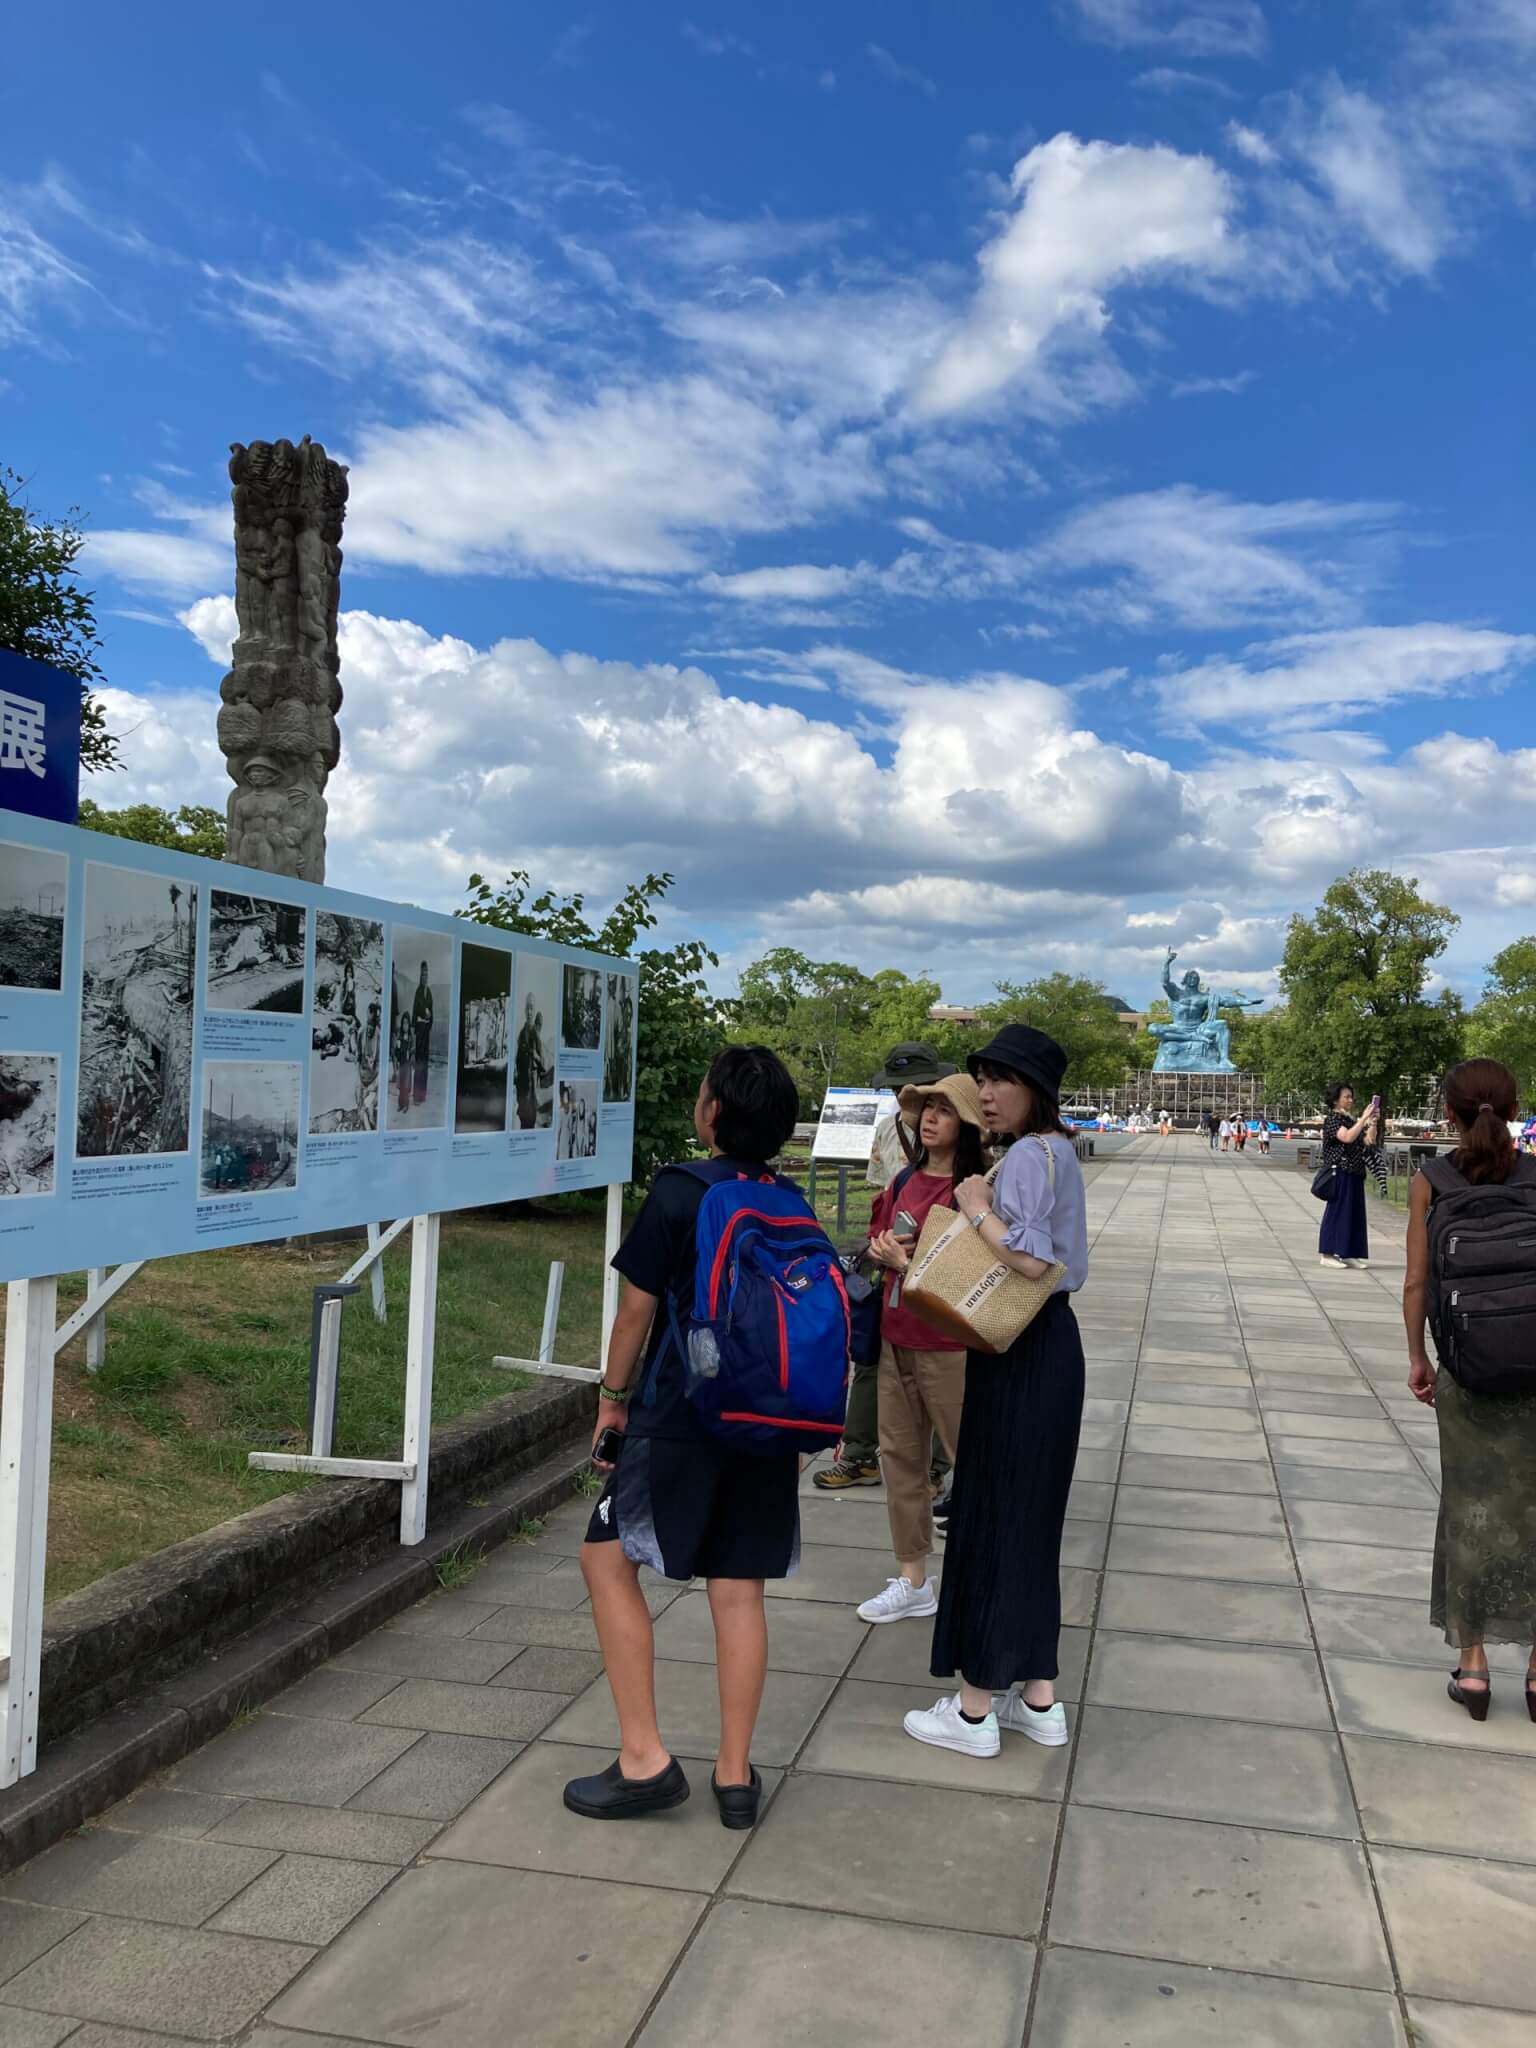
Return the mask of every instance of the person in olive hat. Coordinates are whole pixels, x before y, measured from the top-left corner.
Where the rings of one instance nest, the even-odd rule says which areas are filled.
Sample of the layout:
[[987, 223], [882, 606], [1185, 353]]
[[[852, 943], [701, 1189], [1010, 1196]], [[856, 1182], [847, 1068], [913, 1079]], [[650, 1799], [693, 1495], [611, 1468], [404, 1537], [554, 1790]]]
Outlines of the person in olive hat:
[[968, 1062], [990, 1131], [1010, 1145], [993, 1181], [976, 1175], [957, 1184], [953, 1199], [997, 1262], [1035, 1280], [1064, 1269], [1053, 1294], [1004, 1355], [969, 1351], [953, 1498], [931, 1665], [935, 1678], [959, 1677], [959, 1692], [905, 1718], [905, 1730], [918, 1740], [978, 1757], [996, 1756], [1004, 1728], [1051, 1747], [1068, 1742], [1067, 1722], [1054, 1694], [1061, 1615], [1059, 1564], [1062, 1532], [1077, 1450], [1085, 1386], [1083, 1347], [1069, 1296], [1085, 1282], [1089, 1263], [1082, 1172], [1058, 1107], [1068, 1059], [1056, 1041], [1029, 1026], [1009, 1023]]
[[[874, 1486], [882, 1483], [878, 1455], [878, 1366], [873, 1362], [854, 1366], [850, 1383], [844, 1435], [836, 1460], [813, 1476], [813, 1484], [821, 1491], [842, 1491], [857, 1486]], [[934, 1048], [923, 1042], [901, 1042], [887, 1051], [881, 1069], [871, 1077], [870, 1087], [900, 1093], [903, 1089], [928, 1086], [957, 1072], [953, 1064], [940, 1060]], [[882, 1191], [912, 1163], [916, 1147], [916, 1117], [899, 1113], [884, 1115], [875, 1125], [866, 1183]], [[937, 1497], [950, 1468], [947, 1453], [935, 1435], [930, 1480], [931, 1490]]]

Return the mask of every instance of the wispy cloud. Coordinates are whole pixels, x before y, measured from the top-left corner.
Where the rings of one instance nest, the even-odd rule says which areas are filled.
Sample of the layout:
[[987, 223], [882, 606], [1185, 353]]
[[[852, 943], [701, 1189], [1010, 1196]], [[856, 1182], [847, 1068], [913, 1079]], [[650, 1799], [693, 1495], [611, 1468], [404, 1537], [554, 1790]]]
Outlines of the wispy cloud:
[[936, 98], [938, 93], [937, 83], [919, 68], [899, 59], [886, 47], [876, 42], [866, 43], [866, 55], [877, 72], [891, 83], [915, 88], [930, 98]]
[[1212, 74], [1165, 66], [1157, 66], [1138, 74], [1132, 80], [1133, 87], [1166, 94], [1188, 91], [1206, 92], [1216, 97], [1232, 100], [1239, 96], [1227, 82]]
[[1068, 10], [1089, 37], [1120, 47], [1158, 45], [1191, 57], [1252, 57], [1263, 53], [1268, 41], [1264, 12], [1255, 0], [1066, 0]]

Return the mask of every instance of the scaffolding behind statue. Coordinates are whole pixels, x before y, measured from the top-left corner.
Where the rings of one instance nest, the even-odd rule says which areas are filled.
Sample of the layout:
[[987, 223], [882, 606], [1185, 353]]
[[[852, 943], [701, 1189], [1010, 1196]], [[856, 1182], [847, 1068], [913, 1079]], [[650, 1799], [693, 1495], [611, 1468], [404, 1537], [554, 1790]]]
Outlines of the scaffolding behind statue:
[[1149, 1025], [1149, 1033], [1160, 1041], [1153, 1071], [1179, 1073], [1233, 1073], [1230, 1026], [1219, 1014], [1221, 1007], [1250, 1006], [1261, 1000], [1234, 994], [1223, 995], [1202, 984], [1198, 971], [1188, 969], [1177, 984], [1170, 973], [1177, 953], [1169, 948], [1161, 983], [1172, 1008], [1172, 1022]]
[[235, 788], [228, 798], [227, 859], [253, 867], [318, 882], [325, 877], [326, 778], [340, 756], [336, 713], [341, 703], [337, 630], [342, 528], [347, 497], [347, 471], [306, 436], [297, 446], [287, 440], [233, 445], [229, 470], [233, 486], [238, 631], [230, 671], [222, 682], [218, 735]]

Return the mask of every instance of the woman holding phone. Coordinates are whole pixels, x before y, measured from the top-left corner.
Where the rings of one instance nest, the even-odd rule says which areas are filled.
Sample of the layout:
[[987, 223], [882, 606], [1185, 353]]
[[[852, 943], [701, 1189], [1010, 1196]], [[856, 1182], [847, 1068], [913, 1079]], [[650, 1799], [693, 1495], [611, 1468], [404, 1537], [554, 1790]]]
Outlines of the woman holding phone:
[[877, 1199], [871, 1217], [870, 1255], [885, 1271], [878, 1386], [879, 1444], [897, 1576], [856, 1610], [863, 1621], [881, 1623], [935, 1615], [939, 1602], [927, 1568], [934, 1534], [930, 1455], [935, 1433], [953, 1463], [965, 1390], [966, 1346], [938, 1331], [902, 1305], [900, 1288], [924, 1220], [933, 1207], [953, 1208], [955, 1184], [985, 1172], [985, 1124], [978, 1084], [967, 1074], [949, 1074], [931, 1084], [905, 1087], [898, 1098], [903, 1115], [916, 1123], [917, 1140], [912, 1166], [899, 1173]]
[[1332, 1171], [1332, 1186], [1325, 1205], [1319, 1235], [1319, 1262], [1326, 1266], [1365, 1268], [1368, 1264], [1368, 1231], [1365, 1194], [1365, 1181], [1377, 1135], [1381, 1105], [1380, 1095], [1373, 1096], [1363, 1115], [1354, 1117], [1354, 1092], [1348, 1084], [1335, 1081], [1326, 1090], [1327, 1113], [1323, 1124], [1323, 1169]]

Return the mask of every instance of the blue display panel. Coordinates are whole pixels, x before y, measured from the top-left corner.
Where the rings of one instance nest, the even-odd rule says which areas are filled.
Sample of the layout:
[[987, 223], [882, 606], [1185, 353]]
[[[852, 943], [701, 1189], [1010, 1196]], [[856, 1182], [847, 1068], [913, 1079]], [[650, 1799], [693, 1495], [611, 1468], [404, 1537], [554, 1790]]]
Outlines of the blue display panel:
[[627, 1181], [632, 1173], [637, 972], [632, 964], [402, 906], [0, 810], [0, 1280], [32, 1276]]

